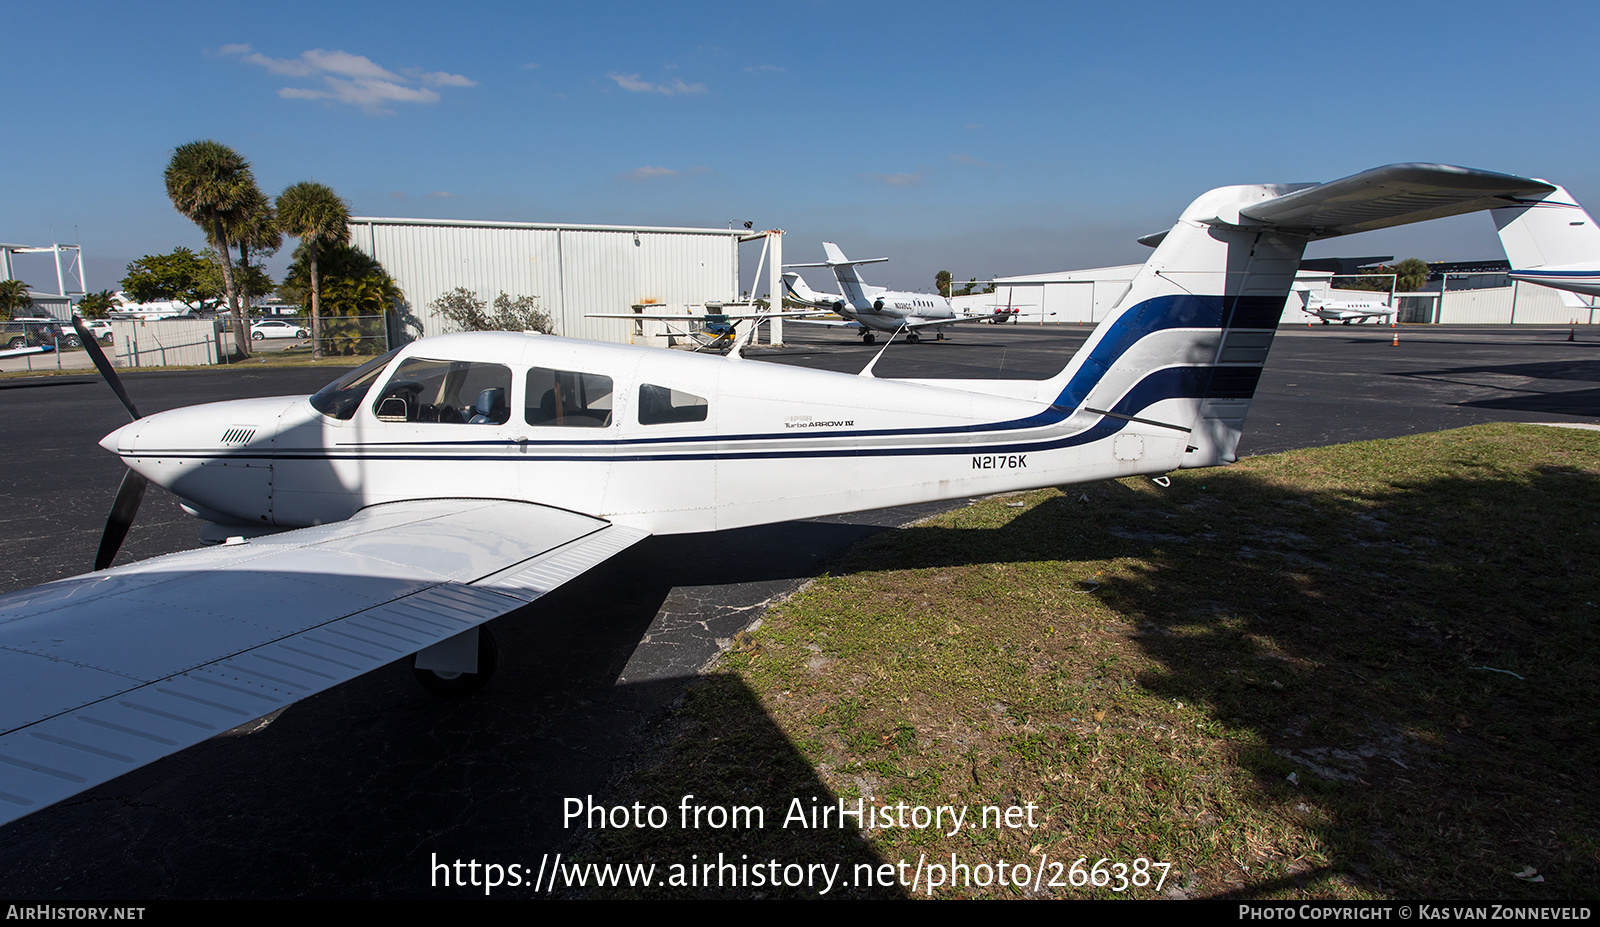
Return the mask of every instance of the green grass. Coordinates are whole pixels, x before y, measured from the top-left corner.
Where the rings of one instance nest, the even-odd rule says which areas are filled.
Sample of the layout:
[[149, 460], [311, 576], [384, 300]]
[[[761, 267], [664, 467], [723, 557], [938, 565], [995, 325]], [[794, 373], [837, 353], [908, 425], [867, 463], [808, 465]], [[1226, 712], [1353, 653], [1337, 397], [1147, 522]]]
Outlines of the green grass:
[[[1600, 882], [1600, 745], [1595, 698], [1600, 675], [1600, 433], [1495, 424], [1429, 435], [1250, 458], [1230, 468], [1174, 473], [1170, 489], [1135, 479], [990, 499], [914, 527], [874, 536], [742, 638], [664, 724], [662, 752], [621, 786], [614, 801], [677, 806], [681, 798], [766, 807], [768, 826], [743, 832], [606, 831], [577, 855], [614, 861], [704, 859], [720, 853], [789, 862], [892, 863], [952, 859], [966, 864], [1142, 858], [1172, 865], [1162, 893], [1191, 897], [1555, 899], [1592, 896]], [[776, 825], [792, 798], [908, 805], [1035, 808], [1035, 826], [971, 828], [950, 837], [933, 829], [797, 830]], [[989, 886], [940, 886], [935, 897], [1152, 897], [1154, 889]], [[807, 888], [698, 890], [708, 897], [815, 895]], [[843, 897], [909, 895], [908, 887], [836, 888]]]

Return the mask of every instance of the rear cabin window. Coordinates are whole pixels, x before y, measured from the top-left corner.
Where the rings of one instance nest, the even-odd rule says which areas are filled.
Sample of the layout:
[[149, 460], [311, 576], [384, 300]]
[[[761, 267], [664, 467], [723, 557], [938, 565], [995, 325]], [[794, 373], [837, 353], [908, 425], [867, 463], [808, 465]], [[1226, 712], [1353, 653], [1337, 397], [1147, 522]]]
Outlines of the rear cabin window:
[[511, 371], [504, 365], [474, 362], [438, 360], [413, 357], [404, 361], [381, 391], [372, 407], [379, 421], [454, 424], [504, 424], [509, 418]]
[[527, 378], [525, 421], [533, 426], [578, 427], [604, 427], [611, 425], [613, 405], [612, 378], [602, 375], [543, 368], [530, 368]]
[[708, 413], [708, 404], [704, 398], [685, 392], [653, 384], [641, 384], [639, 391], [638, 418], [641, 425], [697, 422], [706, 421]]

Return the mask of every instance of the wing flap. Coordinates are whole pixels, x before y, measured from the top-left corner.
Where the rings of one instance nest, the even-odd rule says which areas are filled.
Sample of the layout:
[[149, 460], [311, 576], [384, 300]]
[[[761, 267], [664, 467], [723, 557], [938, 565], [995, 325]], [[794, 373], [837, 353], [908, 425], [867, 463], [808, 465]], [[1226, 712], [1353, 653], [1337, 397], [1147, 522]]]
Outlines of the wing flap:
[[345, 523], [274, 535], [247, 545], [192, 551], [0, 597], [0, 667], [9, 695], [0, 710], [0, 824], [11, 820], [392, 662], [523, 606], [647, 536], [646, 532], [528, 503], [446, 500], [378, 506]]
[[1551, 185], [1524, 177], [1441, 164], [1405, 163], [1376, 168], [1341, 179], [1301, 189], [1239, 210], [1240, 217], [1280, 227], [1310, 229], [1314, 238], [1327, 238], [1511, 205], [1515, 197], [1541, 194], [1555, 189]]

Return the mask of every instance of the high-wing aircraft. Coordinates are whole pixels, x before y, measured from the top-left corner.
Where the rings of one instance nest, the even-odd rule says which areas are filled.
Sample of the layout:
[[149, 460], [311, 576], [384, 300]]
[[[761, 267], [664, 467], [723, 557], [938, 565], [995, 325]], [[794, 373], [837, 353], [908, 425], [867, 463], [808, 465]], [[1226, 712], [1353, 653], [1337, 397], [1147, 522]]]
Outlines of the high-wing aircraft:
[[1512, 270], [1509, 275], [1514, 280], [1522, 280], [1589, 297], [1600, 296], [1600, 231], [1590, 216], [1565, 189], [1558, 186], [1546, 195], [1522, 198], [1514, 205], [1493, 210], [1492, 215]]
[[939, 295], [893, 291], [865, 284], [856, 269], [859, 265], [886, 261], [887, 257], [851, 261], [834, 242], [823, 242], [827, 261], [819, 263], [787, 264], [785, 268], [826, 267], [832, 270], [843, 294], [832, 298], [811, 290], [797, 274], [784, 273], [784, 282], [791, 298], [799, 302], [831, 310], [849, 321], [841, 323], [811, 321], [806, 324], [828, 324], [848, 326], [859, 330], [864, 343], [874, 343], [876, 332], [893, 333], [904, 330], [906, 341], [919, 342], [921, 330], [935, 329], [940, 340], [944, 337], [943, 328], [953, 324], [978, 321], [983, 317], [959, 316], [947, 299]]
[[[508, 333], [454, 334], [419, 340], [348, 373], [314, 395], [221, 402], [141, 416], [91, 339], [84, 340], [133, 420], [101, 441], [129, 467], [110, 516], [95, 572], [0, 596], [0, 824], [411, 654], [419, 680], [443, 693], [471, 691], [490, 675], [498, 658], [483, 623], [522, 606], [650, 534], [698, 532], [913, 503], [1230, 463], [1306, 242], [1492, 207], [1555, 190], [1537, 180], [1439, 165], [1397, 164], [1322, 184], [1228, 186], [1205, 193], [1184, 211], [1114, 309], [1055, 376], [1042, 380], [893, 380], [726, 357]], [[219, 545], [108, 569], [149, 480], [168, 488], [224, 542]]]
[[1015, 321], [1023, 308], [1035, 305], [1028, 303], [1017, 304], [1013, 302], [1015, 287], [1008, 288], [1006, 301], [1005, 305], [1000, 305], [997, 300], [987, 307], [963, 308], [963, 314], [979, 321], [984, 321], [993, 324], [1004, 324]]

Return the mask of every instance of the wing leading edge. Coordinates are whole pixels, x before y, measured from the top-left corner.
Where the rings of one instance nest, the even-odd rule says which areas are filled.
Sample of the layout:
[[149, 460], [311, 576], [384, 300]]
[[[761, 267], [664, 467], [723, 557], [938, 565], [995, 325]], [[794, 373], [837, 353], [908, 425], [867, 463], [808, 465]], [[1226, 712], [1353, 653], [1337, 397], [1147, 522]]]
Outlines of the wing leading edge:
[[518, 609], [647, 536], [644, 532], [578, 514], [528, 503], [475, 500], [430, 500], [377, 505], [344, 522], [264, 537], [242, 544], [185, 552], [0, 596], [0, 668], [14, 697], [0, 707], [0, 820], [3, 824]]

